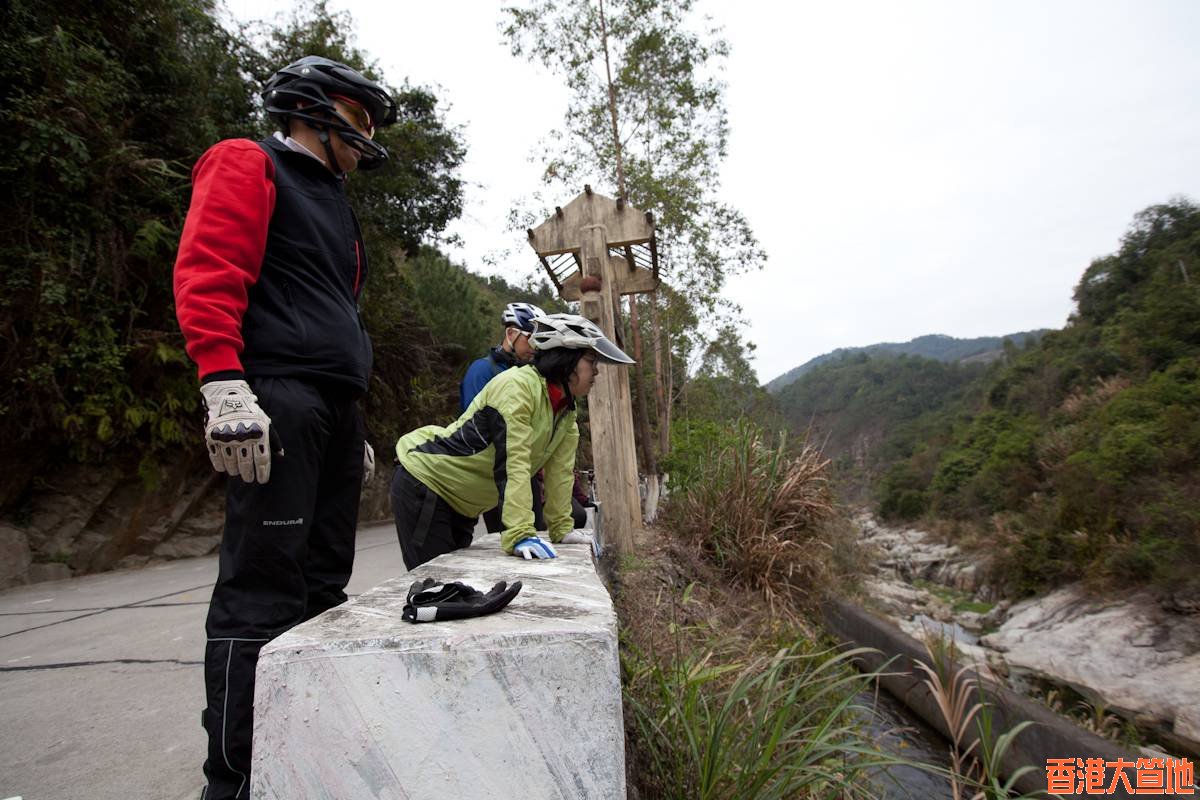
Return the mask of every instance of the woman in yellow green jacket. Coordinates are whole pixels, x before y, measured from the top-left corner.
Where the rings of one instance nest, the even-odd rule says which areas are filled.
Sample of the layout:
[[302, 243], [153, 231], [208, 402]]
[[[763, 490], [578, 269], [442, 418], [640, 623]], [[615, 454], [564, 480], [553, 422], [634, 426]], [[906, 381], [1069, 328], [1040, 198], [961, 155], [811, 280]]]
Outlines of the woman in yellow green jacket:
[[[634, 361], [614, 345], [594, 323], [578, 315], [554, 314], [536, 318], [530, 342], [535, 351], [533, 365], [509, 368], [489, 381], [458, 419], [446, 427], [426, 426], [402, 436], [396, 447], [397, 467], [390, 489], [398, 536], [406, 566], [411, 569], [443, 553], [470, 545], [476, 520], [482, 512], [498, 506], [502, 522], [501, 545], [505, 552], [527, 558], [555, 558], [552, 543], [590, 540], [585, 533], [572, 530], [571, 493], [578, 438], [575, 399], [586, 395], [593, 386], [599, 363], [630, 364]], [[544, 469], [545, 513], [548, 541], [534, 529], [530, 477]]]

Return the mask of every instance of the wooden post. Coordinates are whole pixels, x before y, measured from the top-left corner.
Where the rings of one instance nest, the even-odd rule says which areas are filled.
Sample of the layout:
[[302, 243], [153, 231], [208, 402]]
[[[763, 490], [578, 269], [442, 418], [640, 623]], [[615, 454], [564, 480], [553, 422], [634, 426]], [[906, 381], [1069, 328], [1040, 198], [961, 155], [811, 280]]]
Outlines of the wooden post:
[[[658, 286], [656, 242], [652, 216], [629, 205], [623, 198], [608, 198], [588, 187], [565, 206], [555, 207], [555, 213], [537, 227], [526, 231], [529, 243], [564, 300], [581, 302], [579, 313], [595, 322], [612, 341], [623, 347], [620, 296], [654, 291]], [[601, 365], [596, 383], [587, 397], [598, 498], [603, 504], [605, 538], [615, 553], [628, 552], [642, 519], [629, 372], [626, 366]], [[583, 278], [595, 276], [600, 279], [600, 289], [583, 291]], [[614, 256], [613, 251], [625, 253], [625, 257]]]
[[[596, 382], [587, 398], [596, 478], [603, 505], [605, 537], [610, 539], [620, 552], [629, 552], [633, 542], [633, 532], [640, 524], [640, 502], [637, 479], [638, 475], [634, 438], [628, 367], [606, 364], [601, 366]], [[596, 324], [615, 343], [617, 320], [613, 312], [617, 281], [608, 256], [607, 232], [603, 224], [583, 227], [582, 258], [584, 275], [601, 277], [601, 289], [597, 297], [584, 296], [581, 311]]]

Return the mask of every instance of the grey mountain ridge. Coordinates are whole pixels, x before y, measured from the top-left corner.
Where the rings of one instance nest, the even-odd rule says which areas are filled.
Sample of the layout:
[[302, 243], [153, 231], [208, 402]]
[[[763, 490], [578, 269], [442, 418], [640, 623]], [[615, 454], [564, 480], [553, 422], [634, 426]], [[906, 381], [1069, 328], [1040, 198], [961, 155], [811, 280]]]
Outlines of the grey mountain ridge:
[[924, 335], [902, 343], [880, 343], [859, 347], [839, 348], [831, 352], [816, 357], [780, 375], [766, 384], [768, 391], [776, 393], [819, 364], [835, 360], [856, 353], [864, 352], [870, 355], [913, 355], [948, 362], [987, 361], [997, 358], [1003, 351], [1003, 343], [1006, 338], [1019, 348], [1040, 338], [1050, 329], [1038, 329], [998, 336], [961, 339], [942, 334]]

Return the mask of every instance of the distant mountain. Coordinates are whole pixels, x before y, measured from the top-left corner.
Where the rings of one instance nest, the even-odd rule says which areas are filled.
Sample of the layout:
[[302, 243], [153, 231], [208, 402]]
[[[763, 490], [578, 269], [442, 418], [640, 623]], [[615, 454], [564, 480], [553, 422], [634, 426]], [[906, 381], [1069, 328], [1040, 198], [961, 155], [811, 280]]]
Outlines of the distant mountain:
[[902, 355], [914, 355], [950, 363], [957, 362], [985, 362], [995, 360], [1003, 353], [1003, 342], [1006, 338], [1019, 347], [1024, 347], [1027, 342], [1039, 340], [1048, 329], [1040, 329], [999, 336], [962, 339], [940, 334], [925, 335], [903, 343], [880, 343], [862, 347], [841, 348], [814, 358], [768, 382], [766, 388], [774, 394], [794, 381], [817, 365], [855, 353]]

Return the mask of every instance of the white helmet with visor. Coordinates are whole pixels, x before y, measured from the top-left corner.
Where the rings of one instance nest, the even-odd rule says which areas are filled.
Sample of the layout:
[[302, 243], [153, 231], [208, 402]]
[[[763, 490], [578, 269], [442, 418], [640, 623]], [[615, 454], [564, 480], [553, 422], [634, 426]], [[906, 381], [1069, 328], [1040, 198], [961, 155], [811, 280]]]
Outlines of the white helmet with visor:
[[593, 351], [602, 362], [618, 364], [634, 364], [634, 360], [613, 344], [593, 322], [579, 315], [560, 313], [537, 317], [533, 320], [535, 328], [530, 338], [530, 343], [535, 350], [548, 350], [556, 348], [579, 349], [587, 349]]

